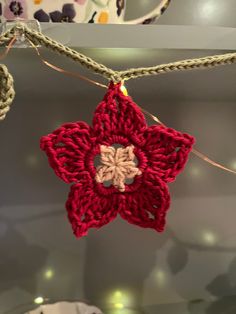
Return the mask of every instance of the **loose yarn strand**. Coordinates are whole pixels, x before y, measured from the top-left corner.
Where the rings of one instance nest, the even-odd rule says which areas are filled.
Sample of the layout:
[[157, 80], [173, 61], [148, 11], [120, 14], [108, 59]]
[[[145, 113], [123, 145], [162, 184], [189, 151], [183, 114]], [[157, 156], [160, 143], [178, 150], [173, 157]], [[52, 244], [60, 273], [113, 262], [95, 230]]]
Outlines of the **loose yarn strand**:
[[225, 171], [229, 172], [236, 175], [236, 171], [233, 170], [224, 166], [223, 165], [212, 160], [208, 157], [199, 151], [195, 149], [193, 149], [192, 152], [194, 154], [201, 159], [206, 162], [212, 165], [213, 166]]
[[[9, 72], [7, 67], [3, 64], [0, 64], [0, 121], [3, 121], [5, 118], [7, 113], [10, 109], [10, 107], [14, 99], [15, 95], [14, 84], [14, 80], [12, 76]], [[0, 60], [6, 58], [14, 43], [17, 37], [13, 36], [10, 41], [4, 52], [0, 55]]]

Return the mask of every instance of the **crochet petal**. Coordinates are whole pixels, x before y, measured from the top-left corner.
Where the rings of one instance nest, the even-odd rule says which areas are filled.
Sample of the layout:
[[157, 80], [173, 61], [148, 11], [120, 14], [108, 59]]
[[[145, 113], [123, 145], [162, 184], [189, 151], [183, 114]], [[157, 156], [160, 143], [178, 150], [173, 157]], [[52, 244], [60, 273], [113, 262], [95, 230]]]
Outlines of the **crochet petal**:
[[119, 138], [128, 138], [130, 142], [134, 144], [138, 144], [142, 142], [142, 133], [146, 130], [147, 126], [144, 116], [139, 108], [133, 101], [131, 97], [124, 95], [120, 88], [121, 84], [110, 83], [108, 90], [102, 102], [98, 106], [95, 112], [93, 122], [93, 127], [97, 137], [103, 142], [109, 142], [112, 137], [114, 143], [115, 139], [119, 144]]
[[87, 180], [83, 181], [83, 179], [80, 183], [72, 185], [66, 205], [68, 216], [72, 226], [72, 228], [76, 237], [81, 237], [87, 234], [90, 228], [99, 228], [107, 224], [116, 218], [118, 211], [118, 194], [101, 195], [94, 190], [93, 186], [92, 181]]
[[41, 138], [40, 145], [41, 149], [45, 151], [48, 157], [49, 162], [56, 174], [58, 176], [67, 183], [76, 182], [80, 179], [81, 175], [87, 169], [85, 165], [87, 152], [91, 149], [92, 146], [91, 129], [86, 123], [82, 122], [77, 122], [75, 123], [68, 123], [63, 125], [52, 133], [48, 135]]
[[170, 182], [174, 181], [176, 176], [181, 172], [187, 162], [188, 156], [191, 150], [194, 143], [194, 138], [190, 135], [181, 133], [173, 129], [164, 127], [164, 126], [155, 125], [150, 127], [145, 131], [144, 136], [146, 142], [143, 148], [146, 154], [148, 161], [149, 168], [157, 172], [159, 177], [166, 182]]
[[170, 197], [168, 189], [166, 183], [161, 180], [155, 172], [147, 171], [143, 176], [143, 183], [139, 189], [132, 193], [126, 193], [122, 195], [121, 194], [120, 212], [121, 217], [129, 222], [129, 223], [140, 226], [144, 228], [150, 228], [154, 229], [159, 232], [164, 231], [166, 213], [169, 207], [170, 203]]

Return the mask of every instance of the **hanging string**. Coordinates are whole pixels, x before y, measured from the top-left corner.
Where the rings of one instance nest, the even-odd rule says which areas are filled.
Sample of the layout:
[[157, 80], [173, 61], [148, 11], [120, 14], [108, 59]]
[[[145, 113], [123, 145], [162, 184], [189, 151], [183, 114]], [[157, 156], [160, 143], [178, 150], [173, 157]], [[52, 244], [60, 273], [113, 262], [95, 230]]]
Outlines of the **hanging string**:
[[[9, 72], [7, 67], [4, 64], [0, 64], [0, 121], [4, 120], [13, 102], [15, 96], [14, 81], [13, 77], [12, 76]], [[8, 54], [14, 43], [16, 39], [15, 35], [11, 40], [8, 47], [5, 50], [1, 55], [0, 53], [0, 60], [4, 59]]]
[[159, 124], [163, 125], [164, 126], [165, 126], [164, 123], [161, 122], [159, 118], [155, 116], [141, 107], [139, 106], [143, 112], [153, 120]]
[[223, 165], [212, 160], [208, 157], [197, 150], [195, 149], [193, 149], [192, 152], [194, 154], [201, 159], [215, 167], [219, 168], [225, 171], [232, 173], [236, 175], [236, 171], [233, 170], [224, 166]]

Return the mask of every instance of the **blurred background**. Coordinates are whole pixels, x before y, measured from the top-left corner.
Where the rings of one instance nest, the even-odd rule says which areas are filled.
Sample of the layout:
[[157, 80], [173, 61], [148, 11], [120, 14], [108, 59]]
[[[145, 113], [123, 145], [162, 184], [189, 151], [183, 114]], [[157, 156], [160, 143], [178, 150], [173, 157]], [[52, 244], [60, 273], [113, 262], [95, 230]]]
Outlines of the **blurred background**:
[[[59, 74], [44, 66], [32, 49], [14, 49], [4, 61], [14, 77], [17, 96], [7, 117], [0, 125], [1, 154], [0, 161], [0, 314], [19, 314], [37, 307], [40, 303], [64, 300], [80, 300], [97, 306], [108, 314], [236, 314], [236, 179], [235, 175], [219, 170], [191, 155], [185, 170], [170, 187], [172, 199], [166, 230], [161, 234], [133, 226], [119, 219], [99, 230], [92, 230], [86, 238], [77, 240], [73, 235], [63, 207], [70, 187], [58, 179], [50, 168], [44, 153], [39, 150], [39, 139], [65, 122], [81, 120], [91, 123], [93, 112], [104, 94], [103, 90], [84, 81]], [[236, 113], [235, 64], [212, 69], [174, 73], [131, 81], [126, 84], [129, 93], [139, 105], [157, 116], [169, 126], [194, 135], [197, 140], [196, 148], [221, 163], [236, 170], [235, 123]], [[234, 27], [236, 2], [215, 0], [172, 0], [170, 7], [157, 23], [172, 25], [178, 24]], [[164, 63], [187, 58], [192, 58], [222, 53], [222, 50], [160, 49], [134, 49], [131, 42], [131, 49], [79, 49], [80, 51], [113, 68], [120, 69]], [[84, 75], [94, 76], [65, 58], [61, 57], [42, 49], [43, 58], [70, 71], [76, 71]], [[128, 18], [134, 18], [153, 7], [157, 1], [145, 0], [128, 0]]]
[[[156, 23], [164, 25], [201, 25], [216, 26], [235, 27], [236, 25], [235, 17], [236, 3], [234, 0], [220, 1], [222, 0], [172, 0], [168, 9], [160, 18]], [[137, 18], [143, 15], [144, 12], [147, 13], [156, 6], [159, 0], [127, 0], [127, 9], [126, 20], [130, 19]]]

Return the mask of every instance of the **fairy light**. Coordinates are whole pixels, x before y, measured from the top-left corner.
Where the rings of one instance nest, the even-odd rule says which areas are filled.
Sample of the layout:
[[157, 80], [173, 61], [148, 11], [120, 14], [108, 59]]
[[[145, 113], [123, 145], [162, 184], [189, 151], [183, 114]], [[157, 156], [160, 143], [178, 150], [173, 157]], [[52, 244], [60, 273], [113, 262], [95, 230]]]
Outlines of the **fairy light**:
[[215, 2], [216, 1], [209, 0], [211, 1], [206, 1], [202, 7], [201, 10], [201, 15], [204, 19], [205, 18], [209, 19], [209, 17], [213, 16], [217, 9]]
[[158, 285], [162, 286], [163, 285], [166, 283], [166, 274], [163, 270], [159, 269], [156, 271], [155, 278], [156, 276], [156, 280], [158, 284]]
[[203, 239], [206, 244], [211, 246], [215, 244], [216, 242], [216, 236], [213, 232], [209, 231], [205, 231], [203, 234]]
[[44, 300], [44, 298], [40, 296], [34, 299], [34, 303], [39, 305], [42, 304], [43, 304]]
[[109, 296], [107, 301], [110, 306], [115, 310], [122, 310], [128, 307], [132, 306], [133, 301], [132, 300], [132, 294], [127, 291], [116, 290], [112, 292], [111, 292]]
[[122, 292], [118, 290], [116, 292], [115, 290], [114, 297], [117, 298], [122, 298]]
[[27, 156], [26, 161], [27, 165], [29, 165], [31, 167], [35, 167], [38, 163], [38, 158], [35, 154], [31, 154]]
[[124, 304], [120, 303], [115, 303], [114, 306], [116, 309], [124, 309]]
[[232, 164], [230, 165], [233, 170], [236, 170], [236, 160], [234, 160], [230, 163]]
[[49, 280], [53, 278], [54, 274], [54, 271], [51, 269], [49, 269], [45, 271], [44, 275], [45, 279]]
[[200, 168], [196, 166], [192, 166], [189, 171], [192, 176], [196, 177], [200, 177], [201, 175], [202, 174], [200, 169], [198, 169]]

